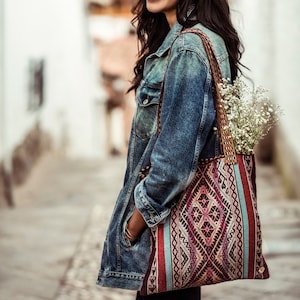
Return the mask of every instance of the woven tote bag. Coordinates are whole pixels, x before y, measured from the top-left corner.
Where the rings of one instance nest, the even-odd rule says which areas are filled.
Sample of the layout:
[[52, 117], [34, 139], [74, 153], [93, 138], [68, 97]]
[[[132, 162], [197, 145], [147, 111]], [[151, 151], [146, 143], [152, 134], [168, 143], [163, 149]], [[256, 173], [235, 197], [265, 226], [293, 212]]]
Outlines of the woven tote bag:
[[[194, 178], [185, 191], [177, 204], [172, 210], [165, 223], [151, 229], [152, 237], [151, 253], [147, 272], [144, 279], [141, 294], [145, 295], [192, 287], [214, 284], [222, 282], [240, 279], [264, 279], [269, 278], [269, 271], [262, 253], [262, 241], [260, 221], [257, 209], [255, 163], [254, 154], [244, 155], [235, 153], [232, 137], [227, 129], [228, 120], [223, 106], [218, 88], [218, 84], [222, 78], [220, 69], [210, 40], [203, 32], [197, 29], [187, 29], [181, 33], [190, 32], [200, 36], [210, 62], [211, 72], [213, 77], [215, 93], [215, 105], [217, 112], [217, 120], [223, 155], [200, 162]], [[160, 123], [160, 111], [157, 118]], [[161, 110], [161, 98], [159, 111]]]

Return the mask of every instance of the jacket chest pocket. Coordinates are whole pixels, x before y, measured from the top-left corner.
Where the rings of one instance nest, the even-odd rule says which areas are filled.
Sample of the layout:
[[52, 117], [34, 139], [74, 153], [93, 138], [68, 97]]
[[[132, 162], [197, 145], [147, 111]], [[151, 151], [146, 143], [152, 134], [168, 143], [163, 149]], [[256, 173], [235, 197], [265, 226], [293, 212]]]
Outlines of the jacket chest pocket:
[[135, 134], [142, 139], [149, 139], [152, 135], [156, 133], [157, 127], [157, 113], [159, 100], [160, 90], [159, 88], [152, 88], [144, 86], [140, 86], [142, 87], [137, 91], [137, 108], [134, 119], [134, 124]]

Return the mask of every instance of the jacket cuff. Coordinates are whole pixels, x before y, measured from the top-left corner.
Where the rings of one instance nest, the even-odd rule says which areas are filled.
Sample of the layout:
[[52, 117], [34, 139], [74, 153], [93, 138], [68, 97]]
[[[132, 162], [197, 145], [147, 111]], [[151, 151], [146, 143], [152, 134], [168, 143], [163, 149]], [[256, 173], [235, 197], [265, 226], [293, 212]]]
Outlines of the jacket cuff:
[[146, 190], [144, 186], [144, 181], [143, 179], [136, 187], [134, 192], [135, 204], [136, 207], [142, 215], [148, 227], [153, 227], [160, 224], [164, 223], [164, 222], [166, 218], [170, 213], [170, 209], [161, 206], [151, 198], [147, 195]]

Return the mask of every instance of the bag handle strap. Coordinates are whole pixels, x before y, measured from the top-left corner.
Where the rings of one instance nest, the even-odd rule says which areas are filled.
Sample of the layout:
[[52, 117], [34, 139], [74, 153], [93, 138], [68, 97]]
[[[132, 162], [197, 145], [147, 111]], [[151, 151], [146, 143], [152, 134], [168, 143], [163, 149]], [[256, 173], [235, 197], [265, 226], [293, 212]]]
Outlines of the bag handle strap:
[[[214, 97], [215, 105], [217, 116], [217, 125], [220, 137], [221, 145], [225, 159], [225, 163], [229, 164], [233, 164], [237, 163], [236, 154], [233, 139], [230, 132], [228, 119], [219, 89], [218, 84], [222, 82], [222, 76], [219, 64], [215, 54], [214, 49], [210, 40], [208, 36], [199, 29], [193, 28], [187, 28], [179, 34], [189, 33], [193, 33], [198, 35], [201, 39], [205, 49], [209, 62], [213, 81], [214, 91]], [[157, 134], [159, 134], [161, 129], [161, 122], [160, 118], [162, 106], [162, 102], [166, 69], [165, 71], [162, 84], [158, 110], [158, 121]], [[166, 65], [168, 65], [169, 60], [170, 56], [170, 50], [169, 52]]]

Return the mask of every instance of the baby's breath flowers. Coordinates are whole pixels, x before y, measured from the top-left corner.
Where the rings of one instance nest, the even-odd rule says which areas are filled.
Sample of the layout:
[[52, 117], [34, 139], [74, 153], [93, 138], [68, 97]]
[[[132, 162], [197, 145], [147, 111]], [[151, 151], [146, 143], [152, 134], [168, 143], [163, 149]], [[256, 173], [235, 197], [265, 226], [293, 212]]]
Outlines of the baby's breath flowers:
[[278, 121], [281, 114], [280, 108], [272, 103], [267, 95], [267, 90], [261, 87], [251, 90], [241, 78], [237, 78], [233, 83], [225, 79], [219, 84], [219, 88], [225, 110], [227, 114], [229, 123], [229, 127], [234, 143], [236, 152], [246, 154], [253, 153], [255, 146], [269, 131]]

